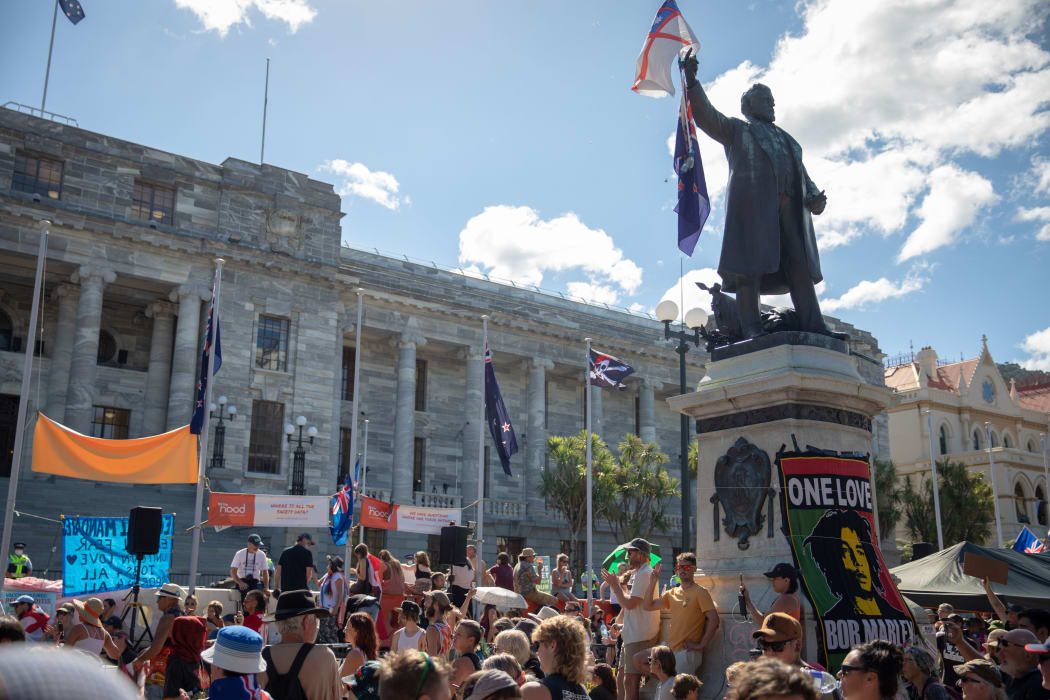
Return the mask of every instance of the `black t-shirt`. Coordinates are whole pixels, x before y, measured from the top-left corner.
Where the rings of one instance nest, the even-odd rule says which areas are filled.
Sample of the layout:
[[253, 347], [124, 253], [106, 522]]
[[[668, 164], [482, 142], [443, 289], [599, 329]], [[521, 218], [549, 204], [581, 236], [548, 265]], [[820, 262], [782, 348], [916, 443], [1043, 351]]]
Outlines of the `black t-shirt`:
[[1015, 679], [1003, 673], [1006, 689], [1006, 693], [1009, 700], [1050, 700], [1050, 691], [1042, 688], [1042, 676], [1037, 667], [1024, 675]]
[[307, 589], [307, 569], [314, 566], [312, 554], [308, 548], [296, 544], [282, 551], [277, 565], [281, 567], [281, 575], [280, 588], [281, 592]]
[[942, 631], [937, 634], [936, 639], [937, 647], [943, 663], [943, 669], [942, 681], [945, 686], [954, 688], [959, 677], [954, 668], [965, 661], [961, 653], [957, 647], [946, 639], [945, 635]]
[[589, 694], [590, 700], [616, 700], [616, 693], [609, 690], [602, 686], [597, 686], [592, 688]]

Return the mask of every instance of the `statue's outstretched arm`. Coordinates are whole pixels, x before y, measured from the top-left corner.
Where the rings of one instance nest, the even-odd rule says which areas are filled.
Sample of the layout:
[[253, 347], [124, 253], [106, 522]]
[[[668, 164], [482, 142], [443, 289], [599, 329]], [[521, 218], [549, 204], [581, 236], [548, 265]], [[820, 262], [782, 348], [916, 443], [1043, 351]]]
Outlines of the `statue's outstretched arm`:
[[727, 117], [716, 109], [709, 100], [698, 80], [687, 91], [696, 125], [710, 137], [723, 145], [727, 145], [732, 142], [734, 125], [733, 120]]

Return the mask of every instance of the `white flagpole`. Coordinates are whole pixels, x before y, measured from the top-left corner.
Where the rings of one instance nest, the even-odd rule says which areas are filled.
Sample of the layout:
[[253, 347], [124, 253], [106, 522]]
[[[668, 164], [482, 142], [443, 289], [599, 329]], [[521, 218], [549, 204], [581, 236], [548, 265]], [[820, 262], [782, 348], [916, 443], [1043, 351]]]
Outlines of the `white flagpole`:
[[[359, 287], [355, 290], [357, 295], [357, 311], [355, 331], [355, 343], [354, 362], [350, 452], [352, 460], [358, 460], [357, 446], [360, 397], [361, 392], [359, 383], [360, 375], [361, 337], [363, 321], [363, 289]], [[352, 539], [348, 534], [345, 540], [344, 555], [344, 569], [351, 565]], [[363, 505], [364, 490], [363, 485], [365, 480], [363, 474], [359, 472], [358, 495], [359, 503]], [[359, 516], [360, 541], [364, 543], [364, 528], [360, 524], [360, 514]], [[365, 471], [367, 471], [367, 462], [365, 462]], [[353, 469], [352, 463], [347, 469]]]
[[188, 586], [191, 594], [195, 591], [197, 581], [199, 550], [202, 529], [200, 516], [203, 502], [204, 483], [203, 478], [206, 459], [210, 424], [208, 409], [213, 382], [220, 313], [219, 309], [222, 268], [225, 261], [221, 258], [215, 258], [216, 268], [214, 280], [211, 321], [210, 319], [211, 343], [209, 351], [206, 386], [202, 409], [203, 413], [202, 429], [199, 435], [198, 456], [198, 469], [195, 502], [192, 521], [195, 525], [191, 547], [191, 561]]
[[930, 459], [931, 463], [934, 505], [938, 543], [938, 551], [944, 550], [944, 545], [939, 498], [939, 483], [934, 446], [932, 415], [932, 411], [928, 410], [926, 412], [929, 442]]
[[359, 519], [360, 543], [364, 544], [365, 538], [365, 529], [361, 521], [361, 516], [363, 512], [363, 501], [367, 478], [367, 454], [368, 434], [369, 420], [365, 418], [364, 425], [363, 453], [361, 460], [361, 470], [359, 476], [359, 489], [360, 496]]
[[43, 91], [41, 106], [41, 117], [44, 118], [45, 107], [46, 103], [46, 96], [48, 87], [50, 68], [52, 56], [55, 31], [57, 18], [58, 4], [58, 0], [55, 0], [52, 25], [50, 39], [49, 50], [45, 75], [45, 81]]
[[[9, 551], [12, 538], [13, 519], [23, 451], [24, 438], [27, 431], [26, 418], [28, 408], [35, 343], [39, 313], [39, 305], [42, 294], [44, 261], [46, 256], [50, 222], [44, 219], [41, 223], [41, 229], [29, 325], [25, 346], [19, 404], [18, 409], [7, 500], [7, 506], [5, 511], [1, 551], [5, 557]], [[5, 581], [5, 574], [0, 573], [0, 592], [2, 592]]]
[[587, 535], [586, 540], [586, 570], [588, 574], [587, 599], [587, 615], [589, 616], [593, 613], [592, 602], [592, 594], [594, 577], [593, 570], [593, 560], [592, 541], [593, 537], [592, 510], [592, 483], [591, 424], [590, 368], [591, 338], [586, 338], [585, 379], [584, 389], [585, 393], [585, 433], [586, 475], [585, 479]]
[[985, 421], [984, 425], [986, 434], [986, 441], [990, 465], [990, 469], [993, 493], [993, 500], [997, 534], [997, 541], [994, 547], [1001, 547], [1003, 544], [1003, 538], [1002, 525], [1000, 513], [999, 496], [997, 485], [995, 463], [991, 445], [990, 422]]
[[[484, 470], [484, 430], [486, 422], [486, 397], [485, 384], [487, 377], [489, 364], [488, 357], [487, 328], [489, 315], [482, 315], [483, 330], [482, 341], [483, 375], [482, 398], [478, 427], [479, 432], [478, 477], [477, 518], [476, 529], [476, 540], [477, 558], [476, 585], [481, 588], [482, 582], [482, 572], [480, 564], [483, 559], [484, 545], [483, 530], [485, 477]], [[479, 621], [483, 606], [476, 605]]]

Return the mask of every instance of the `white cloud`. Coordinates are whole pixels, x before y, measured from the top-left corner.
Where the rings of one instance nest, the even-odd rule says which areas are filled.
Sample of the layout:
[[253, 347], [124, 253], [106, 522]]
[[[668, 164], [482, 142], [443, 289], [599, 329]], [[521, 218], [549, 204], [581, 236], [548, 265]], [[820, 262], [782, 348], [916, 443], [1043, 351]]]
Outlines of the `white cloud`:
[[1020, 208], [1015, 218], [1019, 221], [1023, 221], [1027, 222], [1031, 221], [1044, 223], [1036, 234], [1036, 240], [1046, 242], [1050, 242], [1050, 206], [1042, 206], [1044, 207], [1024, 208]]
[[958, 233], [972, 224], [980, 208], [998, 200], [991, 183], [980, 174], [970, 171], [964, 171], [953, 165], [944, 165], [933, 170], [928, 177], [930, 189], [917, 212], [923, 222], [909, 235], [896, 260], [901, 262], [950, 244], [954, 241]]
[[852, 309], [861, 308], [888, 299], [902, 296], [920, 290], [928, 280], [921, 277], [909, 277], [897, 283], [891, 281], [884, 277], [874, 281], [862, 281], [837, 298], [821, 300], [820, 304], [823, 312], [833, 312], [843, 309]]
[[336, 191], [343, 196], [356, 196], [369, 199], [389, 209], [397, 209], [400, 203], [398, 196], [399, 184], [395, 177], [389, 173], [381, 171], [373, 171], [363, 164], [357, 162], [351, 163], [341, 158], [324, 162], [318, 169], [331, 172], [345, 179], [336, 186]]
[[589, 228], [572, 212], [547, 220], [541, 219], [537, 210], [524, 206], [497, 205], [484, 208], [483, 212], [471, 218], [459, 234], [459, 260], [461, 264], [474, 263], [494, 277], [525, 284], [541, 285], [545, 273], [579, 270], [586, 274], [588, 282], [570, 282], [569, 293], [613, 304], [621, 293], [633, 294], [642, 283], [642, 270], [616, 247], [612, 237], [603, 230]]
[[1027, 369], [1032, 370], [1050, 371], [1050, 327], [1028, 335], [1020, 345], [1021, 349], [1031, 356], [1020, 363]]
[[1032, 166], [1029, 175], [1034, 193], [1050, 195], [1050, 158], [1042, 158], [1038, 156], [1033, 156], [1032, 161]]
[[233, 25], [243, 23], [250, 27], [251, 23], [248, 12], [253, 7], [260, 11], [267, 19], [285, 22], [293, 34], [301, 25], [311, 22], [318, 13], [309, 5], [307, 0], [174, 0], [177, 7], [189, 10], [194, 13], [207, 31], [216, 30], [221, 37], [225, 36]]
[[587, 302], [601, 304], [616, 304], [619, 299], [619, 295], [615, 288], [608, 285], [574, 281], [566, 284], [569, 295], [582, 299]]
[[628, 308], [629, 311], [636, 313], [645, 313], [648, 311], [643, 304], [636, 302], [631, 304]]
[[710, 286], [716, 283], [721, 283], [721, 279], [716, 269], [707, 267], [688, 271], [671, 287], [662, 295], [659, 301], [670, 300], [674, 302], [679, 309], [679, 319], [687, 311], [698, 307], [703, 309], [710, 315], [712, 311], [710, 294], [696, 286], [697, 281]]
[[[784, 294], [772, 295], [764, 295], [760, 298], [762, 304], [773, 307], [794, 307], [789, 293]], [[815, 291], [818, 296], [824, 293], [826, 289], [826, 281], [821, 281], [815, 285]]]

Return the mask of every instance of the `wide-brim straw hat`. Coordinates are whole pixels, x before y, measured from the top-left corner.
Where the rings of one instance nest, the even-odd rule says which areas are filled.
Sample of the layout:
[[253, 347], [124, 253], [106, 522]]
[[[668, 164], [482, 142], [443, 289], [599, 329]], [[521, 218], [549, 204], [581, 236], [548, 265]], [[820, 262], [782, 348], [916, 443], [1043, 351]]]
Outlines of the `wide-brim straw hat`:
[[90, 598], [84, 601], [74, 600], [73, 602], [82, 623], [88, 625], [99, 628], [103, 626], [101, 619], [101, 615], [104, 610], [104, 606], [101, 600], [97, 598]]

